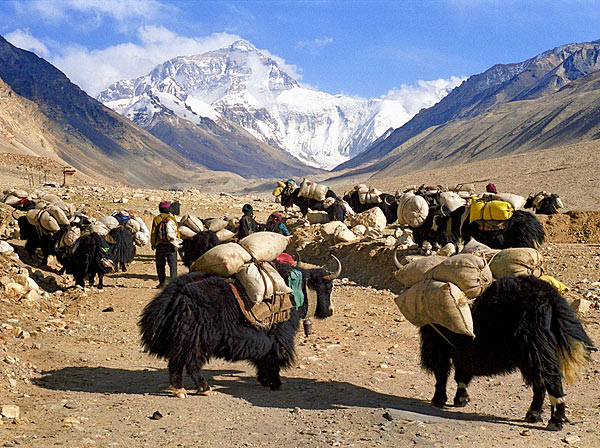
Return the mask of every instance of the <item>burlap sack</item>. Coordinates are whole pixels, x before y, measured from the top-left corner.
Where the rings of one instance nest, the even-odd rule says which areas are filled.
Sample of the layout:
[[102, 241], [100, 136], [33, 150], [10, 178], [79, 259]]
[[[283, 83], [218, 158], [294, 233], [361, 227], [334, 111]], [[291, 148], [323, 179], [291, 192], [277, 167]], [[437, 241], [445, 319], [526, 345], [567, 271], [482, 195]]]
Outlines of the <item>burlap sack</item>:
[[129, 219], [126, 224], [126, 227], [130, 229], [134, 234], [140, 231], [141, 229], [140, 223], [137, 220], [133, 219]]
[[492, 272], [483, 258], [470, 254], [459, 254], [446, 259], [428, 271], [425, 275], [426, 279], [431, 279], [442, 282], [450, 282], [459, 287], [464, 294], [470, 299], [481, 296], [491, 285], [493, 280]]
[[200, 219], [192, 215], [187, 214], [182, 217], [179, 224], [187, 227], [196, 233], [203, 231], [204, 231], [204, 225]]
[[42, 229], [48, 232], [57, 232], [60, 228], [59, 224], [55, 218], [47, 211], [43, 210], [39, 215], [39, 224]]
[[482, 196], [491, 196], [495, 200], [505, 201], [510, 203], [515, 211], [523, 208], [526, 202], [526, 198], [522, 196], [514, 194], [506, 193], [496, 193], [498, 194], [484, 195]]
[[57, 221], [59, 225], [69, 225], [70, 223], [69, 217], [66, 215], [62, 208], [52, 205], [47, 210], [52, 217]]
[[289, 240], [286, 236], [272, 232], [257, 232], [245, 237], [238, 243], [245, 248], [252, 256], [256, 261], [272, 261], [283, 252], [286, 250]]
[[431, 280], [426, 280], [416, 284], [400, 295], [396, 297], [395, 302], [399, 309], [409, 322], [419, 327], [429, 324], [438, 324], [456, 333], [469, 335], [474, 338], [472, 317], [469, 305], [469, 300], [457, 286], [451, 283], [444, 283]]
[[325, 185], [314, 183], [308, 183], [305, 178], [301, 184], [300, 189], [299, 196], [320, 201], [324, 201], [327, 193], [328, 189]]
[[21, 199], [26, 198], [29, 196], [27, 191], [23, 190], [20, 190], [16, 189], [18, 190], [13, 190], [9, 193]]
[[100, 218], [100, 219], [97, 221], [102, 223], [110, 230], [111, 230], [119, 226], [119, 222], [118, 221], [115, 217], [107, 215]]
[[31, 225], [35, 226], [39, 226], [39, 216], [42, 212], [42, 210], [38, 209], [33, 209], [26, 212], [27, 220]]
[[540, 252], [532, 248], [509, 248], [500, 251], [494, 255], [489, 264], [491, 270], [495, 279], [501, 276], [515, 276], [532, 275], [539, 278], [543, 273], [543, 257]]
[[220, 231], [216, 232], [216, 235], [220, 242], [225, 242], [233, 239], [236, 235], [237, 234], [227, 229], [221, 229]]
[[451, 188], [452, 191], [459, 192], [464, 192], [472, 194], [476, 193], [475, 192], [475, 185], [473, 184], [458, 184], [453, 188]]
[[75, 207], [73, 204], [64, 202], [65, 201], [60, 201], [53, 204], [52, 205], [61, 209], [67, 217], [69, 219], [70, 219], [74, 216], [75, 212]]
[[192, 264], [190, 270], [193, 272], [198, 271], [228, 277], [233, 275], [240, 271], [243, 266], [251, 261], [251, 256], [249, 252], [238, 244], [232, 242], [218, 245], [212, 248], [205, 253]]
[[441, 205], [447, 208], [449, 212], [453, 212], [462, 206], [466, 205], [466, 199], [462, 198], [455, 192], [447, 191], [449, 192], [444, 192], [440, 193], [440, 201]]
[[72, 248], [81, 234], [80, 228], [75, 226], [69, 227], [61, 239], [60, 244], [61, 247], [68, 247]]
[[182, 239], [187, 239], [192, 238], [197, 234], [193, 230], [188, 227], [184, 225], [180, 225], [179, 228], [180, 235]]
[[59, 196], [52, 194], [46, 194], [41, 197], [41, 201], [46, 202], [50, 204], [53, 204], [61, 201], [61, 198]]
[[8, 205], [13, 206], [18, 205], [21, 200], [22, 199], [12, 194], [10, 194], [6, 196], [4, 200], [4, 203]]
[[242, 285], [249, 299], [255, 304], [259, 303], [266, 298], [273, 296], [274, 292], [287, 293], [294, 292], [286, 284], [284, 280], [275, 268], [268, 263], [249, 263], [241, 268], [239, 272], [235, 274], [236, 278]]
[[405, 193], [399, 197], [397, 210], [398, 222], [401, 225], [407, 225], [413, 227], [420, 227], [428, 217], [429, 207], [426, 201], [423, 197], [410, 193]]
[[213, 232], [217, 232], [227, 227], [228, 223], [226, 220], [219, 218], [213, 218], [206, 220], [206, 227], [207, 229]]
[[424, 281], [426, 278], [426, 273], [431, 269], [447, 259], [443, 257], [436, 255], [431, 256], [425, 257], [414, 260], [403, 266], [394, 273], [395, 278], [405, 287], [410, 287], [417, 283]]
[[108, 235], [110, 230], [105, 224], [99, 221], [93, 223], [90, 227], [90, 228], [92, 232], [104, 237]]

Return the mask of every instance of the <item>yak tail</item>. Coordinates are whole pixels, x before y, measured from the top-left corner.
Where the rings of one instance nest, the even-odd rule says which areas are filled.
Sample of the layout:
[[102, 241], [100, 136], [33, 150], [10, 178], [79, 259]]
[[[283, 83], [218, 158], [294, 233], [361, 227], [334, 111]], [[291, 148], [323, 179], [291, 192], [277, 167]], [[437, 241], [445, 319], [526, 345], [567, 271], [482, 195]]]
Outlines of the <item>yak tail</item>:
[[141, 343], [144, 351], [159, 358], [168, 359], [176, 358], [183, 359], [187, 357], [185, 351], [193, 350], [195, 346], [194, 338], [197, 328], [195, 321], [197, 307], [192, 298], [184, 292], [188, 284], [198, 281], [208, 275], [204, 273], [191, 273], [187, 275], [178, 277], [148, 303], [143, 310], [138, 323], [141, 335]]
[[551, 328], [557, 342], [557, 353], [563, 376], [566, 381], [571, 384], [575, 382], [581, 374], [583, 368], [590, 359], [590, 352], [594, 349], [593, 343], [585, 331], [581, 323], [568, 303], [557, 291], [552, 297], [552, 319]]

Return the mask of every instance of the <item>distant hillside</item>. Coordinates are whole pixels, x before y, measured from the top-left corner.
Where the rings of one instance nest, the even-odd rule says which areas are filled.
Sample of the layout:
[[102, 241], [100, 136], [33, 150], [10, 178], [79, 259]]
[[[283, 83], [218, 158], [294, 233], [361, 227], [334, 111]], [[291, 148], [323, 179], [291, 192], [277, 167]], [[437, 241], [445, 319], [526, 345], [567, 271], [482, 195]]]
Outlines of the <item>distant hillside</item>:
[[[407, 163], [420, 158], [418, 154], [410, 153], [425, 151], [421, 146], [416, 145], [416, 141], [421, 140], [425, 131], [445, 126], [453, 122], [464, 121], [495, 110], [500, 105], [517, 101], [537, 99], [550, 95], [577, 79], [587, 76], [600, 68], [600, 40], [588, 43], [564, 45], [522, 62], [513, 64], [498, 64], [481, 74], [472, 76], [461, 84], [435, 105], [421, 111], [407, 123], [393, 132], [386, 138], [375, 143], [365, 151], [347, 162], [336, 167], [336, 172], [368, 165], [383, 159], [394, 151], [407, 157]], [[441, 151], [436, 155], [431, 155], [432, 160], [443, 159], [444, 163], [454, 151], [462, 151], [470, 135], [446, 135], [454, 140], [459, 139], [462, 143], [455, 145], [445, 145], [445, 152]], [[496, 152], [507, 152], [510, 146], [504, 144], [501, 149], [492, 149], [486, 156]], [[551, 141], [545, 139], [544, 143], [551, 146]], [[402, 156], [395, 158], [401, 164]]]

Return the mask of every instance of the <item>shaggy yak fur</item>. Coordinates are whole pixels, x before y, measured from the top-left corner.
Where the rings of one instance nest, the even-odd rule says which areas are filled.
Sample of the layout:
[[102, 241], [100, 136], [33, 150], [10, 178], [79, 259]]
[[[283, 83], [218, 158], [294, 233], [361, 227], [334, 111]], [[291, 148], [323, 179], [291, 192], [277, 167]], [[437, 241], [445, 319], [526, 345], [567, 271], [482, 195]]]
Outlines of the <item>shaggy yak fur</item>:
[[[17, 219], [19, 230], [20, 239], [26, 241], [25, 248], [28, 254], [32, 257], [34, 257], [38, 248], [42, 250], [42, 264], [46, 266], [49, 255], [56, 255], [55, 247], [56, 241], [59, 241], [62, 236], [63, 232], [60, 231], [55, 234], [51, 236], [44, 233], [35, 226], [29, 223], [26, 216], [22, 216]], [[58, 240], [56, 239], [59, 232], [60, 234]]]
[[96, 274], [98, 277], [98, 289], [103, 289], [103, 276], [112, 270], [112, 261], [109, 249], [109, 245], [103, 237], [95, 233], [83, 234], [77, 241], [72, 254], [67, 265], [67, 273], [73, 274], [76, 285], [85, 286], [84, 280], [87, 278], [91, 286], [93, 286]]
[[344, 199], [356, 213], [361, 213], [375, 207], [379, 207], [383, 212], [386, 218], [387, 224], [393, 224], [397, 219], [397, 203], [395, 198], [392, 194], [382, 193], [379, 198], [383, 201], [379, 203], [361, 204], [359, 198], [358, 191], [353, 191], [344, 196]]
[[442, 247], [448, 243], [452, 243], [458, 246], [461, 236], [461, 219], [465, 211], [465, 206], [460, 207], [449, 214], [441, 205], [430, 206], [428, 216], [422, 225], [418, 227], [411, 227], [415, 243], [422, 247], [423, 241], [429, 241], [435, 250], [438, 246]]
[[210, 249], [219, 244], [220, 242], [215, 232], [207, 230], [206, 231], [202, 231], [196, 234], [193, 238], [183, 239], [182, 246], [179, 250], [179, 253], [185, 266], [189, 268], [197, 259]]
[[494, 249], [502, 249], [514, 247], [524, 247], [537, 248], [543, 244], [545, 237], [545, 233], [543, 227], [539, 221], [532, 213], [522, 210], [517, 210], [510, 219], [506, 220], [506, 227], [501, 230], [480, 230], [478, 223], [469, 223], [468, 217], [462, 225], [462, 238], [466, 243], [472, 238]]
[[[303, 218], [308, 214], [309, 209], [315, 211], [324, 211], [325, 209], [322, 201], [319, 201], [299, 196], [300, 189], [298, 186], [295, 190], [291, 191], [289, 185], [281, 192], [281, 204], [286, 208], [292, 207], [294, 204], [300, 208]], [[330, 198], [339, 199], [333, 190], [329, 189], [326, 194], [326, 198]]]
[[566, 420], [562, 377], [572, 383], [577, 377], [580, 369], [589, 358], [590, 351], [594, 350], [593, 344], [569, 305], [553, 286], [534, 277], [501, 277], [474, 303], [473, 316], [475, 339], [454, 333], [440, 326], [435, 327], [445, 335], [446, 340], [430, 325], [421, 327], [421, 366], [435, 375], [436, 382], [432, 405], [439, 407], [444, 406], [447, 400], [446, 387], [452, 364], [455, 369], [455, 377], [458, 387], [454, 401], [454, 406], [465, 406], [470, 400], [466, 388], [474, 376], [487, 376], [510, 373], [520, 369], [525, 382], [533, 388], [533, 400], [524, 420], [531, 423], [542, 421], [542, 407], [547, 390], [551, 403], [551, 416], [547, 429], [560, 430]]
[[115, 272], [121, 271], [126, 272], [128, 264], [132, 262], [136, 254], [136, 248], [134, 242], [134, 236], [130, 229], [124, 226], [119, 226], [109, 231], [109, 237], [114, 243], [110, 244], [112, 259], [115, 265]]
[[[184, 367], [193, 380], [199, 394], [211, 390], [200, 369], [212, 358], [221, 358], [230, 361], [248, 360], [256, 367], [258, 380], [263, 386], [276, 390], [281, 386], [280, 369], [289, 367], [293, 363], [295, 351], [294, 339], [299, 327], [300, 319], [306, 314], [306, 308], [293, 309], [289, 320], [273, 325], [269, 331], [260, 330], [248, 323], [242, 313], [227, 281], [221, 277], [203, 273], [195, 272], [177, 277], [144, 308], [139, 322], [142, 344], [146, 352], [168, 361], [170, 389], [178, 397], [184, 398], [187, 394], [183, 386], [183, 371]], [[306, 277], [304, 282], [316, 288], [318, 301], [315, 316], [319, 318], [329, 317], [333, 311], [330, 305], [332, 281], [323, 278], [326, 271], [320, 269], [302, 270]], [[284, 279], [289, 271], [281, 264], [276, 264]]]
[[[538, 214], [546, 214], [544, 215], [559, 214], [559, 205], [557, 199], [558, 196], [552, 195], [541, 200], [536, 209], [535, 207], [535, 213]], [[534, 208], [533, 202], [535, 198], [534, 196], [530, 196], [527, 200], [525, 204], [524, 208], [530, 209]]]

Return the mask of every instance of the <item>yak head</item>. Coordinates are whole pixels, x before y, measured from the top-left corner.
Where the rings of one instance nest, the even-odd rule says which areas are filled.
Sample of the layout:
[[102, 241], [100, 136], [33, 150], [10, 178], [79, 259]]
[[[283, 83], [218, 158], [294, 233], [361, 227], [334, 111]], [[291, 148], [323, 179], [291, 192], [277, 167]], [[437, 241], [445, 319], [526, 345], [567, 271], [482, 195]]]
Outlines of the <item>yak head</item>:
[[302, 274], [306, 276], [306, 286], [311, 288], [316, 291], [317, 297], [317, 304], [315, 312], [315, 317], [322, 319], [330, 316], [334, 313], [334, 308], [332, 304], [331, 295], [333, 287], [333, 280], [339, 277], [342, 269], [342, 265], [339, 259], [332, 255], [332, 258], [336, 261], [337, 267], [333, 273], [324, 268], [304, 269]]

